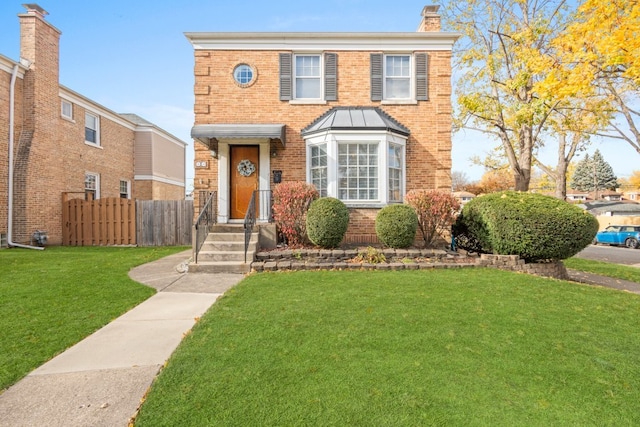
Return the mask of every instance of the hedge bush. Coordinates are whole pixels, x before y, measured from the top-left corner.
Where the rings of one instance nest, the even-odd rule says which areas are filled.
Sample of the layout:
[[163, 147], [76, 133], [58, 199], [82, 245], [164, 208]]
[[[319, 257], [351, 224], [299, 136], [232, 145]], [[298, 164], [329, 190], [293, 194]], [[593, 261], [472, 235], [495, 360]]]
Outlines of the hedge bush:
[[505, 191], [477, 197], [465, 205], [454, 226], [453, 232], [459, 247], [470, 251], [520, 256], [527, 261], [556, 260], [566, 259], [576, 254], [590, 244], [598, 230], [598, 221], [585, 210], [555, 198], [538, 194]]
[[318, 198], [318, 193], [314, 186], [300, 181], [294, 181], [279, 183], [273, 190], [273, 203], [272, 208], [274, 221], [290, 247], [294, 247], [303, 245], [307, 242], [306, 221], [306, 213], [312, 201]]
[[349, 213], [348, 209], [344, 203], [336, 198], [328, 197], [323, 197], [312, 202], [307, 212], [306, 221], [306, 228], [308, 237], [311, 242], [323, 248], [334, 248], [341, 244], [347, 230], [349, 218]]
[[411, 206], [403, 204], [395, 204], [386, 206], [378, 212], [375, 222], [375, 229], [377, 237], [383, 244], [392, 248], [406, 248], [412, 245], [414, 242], [418, 224], [418, 218], [416, 212]]

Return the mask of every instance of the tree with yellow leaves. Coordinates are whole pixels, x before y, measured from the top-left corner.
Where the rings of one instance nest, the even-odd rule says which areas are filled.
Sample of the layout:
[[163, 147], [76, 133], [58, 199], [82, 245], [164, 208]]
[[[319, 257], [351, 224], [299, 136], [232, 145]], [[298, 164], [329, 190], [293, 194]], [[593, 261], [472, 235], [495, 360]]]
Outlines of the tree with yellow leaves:
[[627, 180], [629, 185], [634, 189], [640, 189], [640, 170], [633, 170], [631, 175]]
[[640, 154], [640, 111], [633, 107], [639, 102], [640, 82], [640, 2], [636, 0], [586, 0], [579, 6], [574, 18], [574, 22], [559, 36], [553, 40], [552, 46], [556, 54], [556, 60], [547, 62], [548, 76], [535, 88], [541, 92], [569, 98], [595, 99], [607, 105], [593, 111], [607, 118], [607, 125], [599, 127], [603, 131], [593, 133], [612, 138], [624, 140]]
[[534, 84], [545, 77], [547, 70], [535, 69], [531, 58], [540, 58], [548, 48], [551, 40], [559, 35], [567, 26], [566, 0], [458, 0], [445, 3], [442, 15], [446, 26], [467, 36], [458, 43], [456, 50], [457, 80], [457, 107], [454, 120], [457, 130], [462, 128], [478, 130], [500, 142], [500, 153], [507, 159], [516, 191], [528, 191], [530, 183], [534, 153], [541, 140], [548, 119], [555, 105], [537, 96]]

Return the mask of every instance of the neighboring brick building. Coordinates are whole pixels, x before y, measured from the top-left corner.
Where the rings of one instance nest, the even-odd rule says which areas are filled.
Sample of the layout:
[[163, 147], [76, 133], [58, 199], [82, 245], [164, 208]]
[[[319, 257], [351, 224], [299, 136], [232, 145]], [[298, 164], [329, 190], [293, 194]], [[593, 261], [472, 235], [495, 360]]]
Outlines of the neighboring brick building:
[[350, 222], [346, 240], [352, 242], [375, 242], [374, 220], [379, 209], [390, 203], [401, 203], [407, 191], [413, 189], [451, 189], [451, 49], [460, 34], [441, 32], [437, 6], [426, 6], [422, 13], [423, 19], [416, 33], [185, 33], [195, 50], [195, 124], [191, 133], [195, 141], [195, 196], [202, 190], [218, 191], [218, 222], [230, 222], [245, 217], [247, 194], [255, 189], [270, 190], [280, 181], [304, 181], [315, 184], [322, 195], [340, 198], [350, 209]]
[[[61, 228], [62, 197], [118, 197], [148, 199], [185, 199], [185, 143], [159, 128], [135, 115], [120, 115], [59, 84], [59, 45], [60, 31], [45, 20], [46, 11], [33, 4], [28, 4], [26, 13], [19, 15], [21, 32], [20, 61], [16, 62], [0, 55], [0, 154], [0, 233], [5, 243], [9, 232], [11, 243], [28, 244], [35, 229], [48, 232], [49, 244], [61, 244]], [[9, 189], [9, 152], [13, 152], [13, 195]], [[11, 216], [8, 205], [13, 207]]]

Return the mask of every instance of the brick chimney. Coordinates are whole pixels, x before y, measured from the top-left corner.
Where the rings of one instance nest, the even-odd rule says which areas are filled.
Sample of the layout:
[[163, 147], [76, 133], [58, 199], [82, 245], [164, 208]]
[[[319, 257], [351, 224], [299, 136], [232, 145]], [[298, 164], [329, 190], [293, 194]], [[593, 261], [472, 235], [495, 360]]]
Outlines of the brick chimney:
[[23, 4], [27, 12], [19, 15], [20, 21], [20, 56], [28, 60], [32, 63], [32, 69], [42, 69], [41, 71], [48, 73], [50, 72], [55, 74], [56, 83], [58, 78], [58, 65], [60, 31], [47, 22], [44, 17], [49, 14], [37, 4]]
[[418, 28], [417, 32], [439, 32], [441, 29], [441, 20], [440, 16], [437, 12], [439, 9], [440, 5], [428, 5], [423, 8], [421, 15], [422, 20]]
[[[60, 151], [58, 145], [58, 121], [60, 117], [59, 76], [59, 44], [61, 32], [45, 20], [47, 12], [36, 4], [23, 4], [27, 12], [18, 15], [20, 23], [20, 61], [24, 64], [29, 63], [29, 69], [24, 73], [22, 99], [23, 117], [19, 125], [20, 133], [16, 145], [14, 177], [14, 228], [17, 241], [29, 242], [29, 236], [33, 230], [42, 227], [42, 217], [53, 216], [56, 207], [59, 211], [60, 194], [52, 191], [34, 191], [45, 176], [44, 181], [64, 177], [64, 161], [56, 156]], [[49, 228], [48, 232], [56, 232]]]

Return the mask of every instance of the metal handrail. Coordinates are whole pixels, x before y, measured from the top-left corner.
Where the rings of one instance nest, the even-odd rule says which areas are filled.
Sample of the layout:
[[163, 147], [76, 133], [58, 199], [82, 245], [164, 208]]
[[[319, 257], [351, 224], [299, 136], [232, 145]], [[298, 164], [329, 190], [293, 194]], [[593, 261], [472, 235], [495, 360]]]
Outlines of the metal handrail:
[[244, 254], [245, 264], [247, 261], [247, 255], [252, 233], [256, 223], [256, 207], [257, 199], [259, 196], [260, 218], [261, 220], [271, 222], [273, 221], [271, 199], [271, 190], [254, 190], [251, 196], [244, 220], [244, 227], [245, 241]]
[[247, 254], [252, 232], [256, 222], [256, 215], [255, 202], [258, 190], [254, 190], [251, 196], [244, 220], [244, 261], [246, 265], [247, 259]]
[[[200, 212], [198, 217], [195, 222], [193, 228], [193, 258], [196, 265], [198, 261], [198, 254], [212, 227], [217, 221], [217, 192], [213, 191], [214, 192], [209, 192], [205, 203]], [[207, 193], [202, 191], [200, 199], [202, 201], [202, 196]]]

